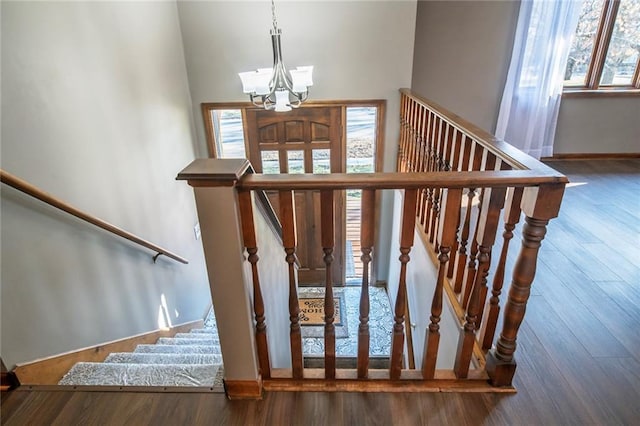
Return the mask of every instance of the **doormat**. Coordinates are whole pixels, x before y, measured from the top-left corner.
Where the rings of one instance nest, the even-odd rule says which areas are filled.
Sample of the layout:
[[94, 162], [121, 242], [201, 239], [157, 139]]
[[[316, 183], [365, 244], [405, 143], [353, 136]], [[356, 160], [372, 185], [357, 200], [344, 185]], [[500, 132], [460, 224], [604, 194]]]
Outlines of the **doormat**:
[[[308, 298], [299, 298], [300, 320], [301, 330], [303, 338], [323, 338], [325, 326], [324, 315], [324, 297], [312, 297]], [[346, 312], [344, 303], [344, 299], [341, 294], [334, 296], [334, 322], [336, 338], [348, 338], [348, 331], [346, 321]]]

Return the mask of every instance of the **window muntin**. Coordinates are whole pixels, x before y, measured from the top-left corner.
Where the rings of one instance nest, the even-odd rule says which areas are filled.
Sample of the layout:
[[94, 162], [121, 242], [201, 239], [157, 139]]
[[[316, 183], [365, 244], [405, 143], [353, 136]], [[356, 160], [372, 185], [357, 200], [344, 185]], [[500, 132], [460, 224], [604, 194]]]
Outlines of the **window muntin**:
[[640, 0], [584, 0], [576, 32], [573, 38], [565, 75], [564, 87], [570, 91], [578, 90], [617, 89], [640, 89], [640, 73], [638, 72], [640, 51]]

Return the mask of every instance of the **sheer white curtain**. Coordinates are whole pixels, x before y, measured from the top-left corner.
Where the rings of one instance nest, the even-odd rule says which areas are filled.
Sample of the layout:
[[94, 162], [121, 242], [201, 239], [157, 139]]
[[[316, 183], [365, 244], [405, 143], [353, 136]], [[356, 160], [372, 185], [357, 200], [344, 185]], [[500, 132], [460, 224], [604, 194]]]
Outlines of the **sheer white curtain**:
[[496, 136], [507, 141], [535, 158], [545, 157], [553, 155], [553, 145], [562, 90], [565, 69], [572, 38], [577, 26], [582, 0], [525, 0], [521, 2], [512, 56], [496, 126]]

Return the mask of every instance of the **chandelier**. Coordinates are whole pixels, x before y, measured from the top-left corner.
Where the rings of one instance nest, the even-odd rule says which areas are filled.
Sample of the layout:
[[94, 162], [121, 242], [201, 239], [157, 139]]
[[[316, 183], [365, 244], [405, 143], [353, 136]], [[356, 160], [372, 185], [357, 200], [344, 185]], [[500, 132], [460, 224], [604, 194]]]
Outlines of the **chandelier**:
[[243, 92], [249, 94], [251, 101], [255, 106], [263, 107], [267, 110], [274, 110], [280, 112], [289, 111], [300, 106], [308, 97], [308, 87], [313, 85], [312, 76], [313, 66], [303, 66], [287, 71], [282, 60], [281, 44], [280, 40], [281, 32], [277, 24], [274, 0], [271, 0], [273, 27], [270, 31], [273, 51], [273, 68], [261, 68], [256, 71], [238, 73], [243, 85]]

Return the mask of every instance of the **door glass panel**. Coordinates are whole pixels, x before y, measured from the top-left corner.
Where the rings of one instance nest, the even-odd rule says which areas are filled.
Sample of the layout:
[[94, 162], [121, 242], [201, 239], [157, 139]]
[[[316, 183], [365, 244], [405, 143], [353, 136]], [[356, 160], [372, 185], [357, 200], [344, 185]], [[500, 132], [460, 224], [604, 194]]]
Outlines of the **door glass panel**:
[[370, 173], [374, 172], [374, 155], [376, 131], [376, 121], [377, 107], [353, 107], [347, 109], [347, 141], [346, 145], [347, 161], [347, 173]]
[[218, 158], [246, 158], [244, 140], [243, 123], [241, 110], [213, 110], [212, 114], [217, 154]]
[[[349, 107], [346, 114], [347, 120], [346, 159], [347, 173], [373, 173], [375, 169], [375, 162], [374, 157], [375, 147], [377, 107]], [[347, 282], [358, 283], [363, 273], [363, 265], [361, 259], [360, 242], [361, 190], [350, 189], [346, 191], [346, 237], [345, 242], [346, 276]]]
[[300, 150], [292, 151], [287, 151], [288, 167], [288, 174], [300, 174], [305, 173], [304, 166], [304, 152]]
[[261, 151], [262, 167], [262, 174], [276, 174], [280, 173], [280, 168], [278, 155], [278, 151]]
[[330, 174], [330, 149], [315, 149], [312, 151], [313, 169], [313, 174]]

